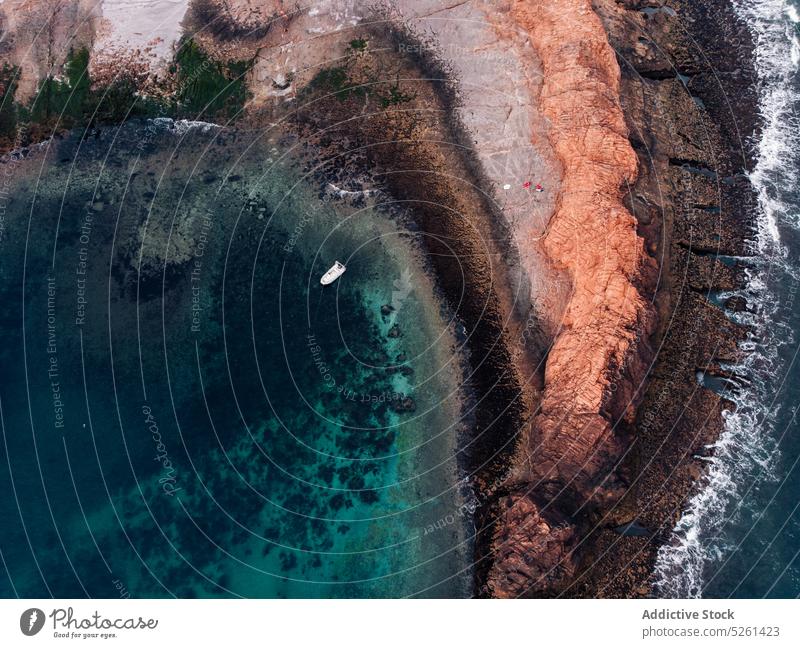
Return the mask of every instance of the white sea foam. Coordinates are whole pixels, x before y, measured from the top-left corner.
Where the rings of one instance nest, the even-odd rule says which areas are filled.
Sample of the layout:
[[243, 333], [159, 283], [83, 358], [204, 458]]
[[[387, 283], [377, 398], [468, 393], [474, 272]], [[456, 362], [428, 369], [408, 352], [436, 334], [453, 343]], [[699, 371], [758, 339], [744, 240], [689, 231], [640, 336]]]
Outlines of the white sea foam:
[[223, 128], [218, 124], [197, 120], [188, 120], [184, 119], [176, 120], [166, 117], [158, 117], [151, 120], [154, 124], [179, 136], [183, 135], [191, 130], [198, 129], [205, 133], [211, 130]]
[[800, 227], [800, 212], [785, 196], [797, 187], [798, 175], [797, 154], [800, 149], [799, 122], [794, 110], [800, 99], [796, 77], [800, 60], [800, 48], [795, 27], [800, 20], [797, 8], [785, 0], [732, 0], [737, 13], [748, 25], [755, 40], [755, 64], [759, 79], [759, 108], [762, 126], [757, 145], [757, 164], [749, 176], [758, 195], [760, 209], [757, 222], [756, 265], [748, 270], [745, 290], [739, 292], [756, 311], [738, 314], [733, 318], [753, 328], [742, 348], [749, 352], [742, 365], [729, 368], [749, 379], [746, 387], [738, 392], [724, 395], [736, 403], [736, 411], [724, 414], [724, 431], [714, 448], [714, 455], [704, 482], [690, 501], [673, 534], [672, 540], [659, 550], [654, 577], [656, 594], [666, 597], [697, 597], [703, 594], [704, 578], [731, 555], [732, 548], [723, 533], [724, 524], [752, 512], [747, 510], [744, 496], [757, 482], [771, 479], [777, 455], [777, 443], [772, 432], [779, 408], [773, 401], [775, 395], [769, 380], [780, 373], [779, 347], [793, 341], [793, 333], [781, 313], [779, 303], [770, 288], [776, 272], [798, 279], [800, 274], [791, 264], [780, 238], [779, 225]]
[[32, 154], [41, 150], [48, 148], [53, 140], [52, 136], [51, 136], [35, 144], [14, 149], [0, 156], [0, 163], [17, 162], [26, 158]]

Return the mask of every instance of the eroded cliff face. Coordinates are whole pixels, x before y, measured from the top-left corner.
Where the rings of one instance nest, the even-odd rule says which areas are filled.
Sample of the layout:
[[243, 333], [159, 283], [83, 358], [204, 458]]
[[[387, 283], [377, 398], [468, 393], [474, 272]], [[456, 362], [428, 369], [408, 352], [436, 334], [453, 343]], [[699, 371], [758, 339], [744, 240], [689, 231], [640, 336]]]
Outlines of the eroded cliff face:
[[637, 177], [637, 158], [631, 146], [619, 101], [620, 71], [603, 26], [587, 0], [550, 0], [546, 2], [516, 2], [512, 15], [527, 32], [543, 66], [543, 83], [539, 107], [550, 124], [549, 139], [564, 170], [556, 207], [541, 243], [551, 264], [567, 271], [573, 287], [546, 361], [544, 392], [530, 432], [521, 446], [509, 485], [510, 494], [499, 501], [495, 537], [496, 558], [488, 580], [488, 589], [494, 596], [508, 597], [545, 592], [575, 571], [570, 549], [578, 541], [573, 516], [616, 501], [626, 489], [614, 470], [627, 445], [625, 413], [635, 411], [636, 389], [650, 356], [648, 340], [655, 324], [653, 310], [641, 291], [650, 286], [655, 265], [636, 230], [636, 219], [621, 203], [624, 194]]
[[[531, 471], [540, 479], [579, 483], [572, 485], [585, 495], [609, 459], [597, 444], [612, 443], [610, 423], [623, 413], [633, 395], [626, 384], [641, 377], [641, 362], [638, 358], [652, 330], [653, 314], [639, 289], [650, 284], [655, 263], [645, 252], [643, 239], [637, 234], [635, 218], [621, 202], [637, 175], [637, 158], [629, 142], [627, 129], [619, 101], [619, 67], [600, 21], [586, 0], [564, 0], [560, 2], [518, 3], [515, 17], [529, 32], [544, 67], [544, 85], [539, 106], [550, 122], [550, 139], [564, 169], [556, 211], [549, 223], [542, 243], [551, 263], [567, 269], [574, 288], [548, 357], [545, 374], [545, 391], [536, 423], [537, 465]], [[623, 397], [613, 395], [621, 390], [626, 392]]]

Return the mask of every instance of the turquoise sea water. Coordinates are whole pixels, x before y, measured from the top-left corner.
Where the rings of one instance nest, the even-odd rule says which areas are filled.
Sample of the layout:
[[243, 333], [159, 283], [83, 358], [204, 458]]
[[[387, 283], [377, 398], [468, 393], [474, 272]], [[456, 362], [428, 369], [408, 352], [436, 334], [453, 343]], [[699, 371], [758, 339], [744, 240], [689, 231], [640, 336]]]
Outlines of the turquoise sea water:
[[[462, 363], [453, 323], [426, 269], [419, 239], [399, 214], [388, 215], [378, 192], [341, 199], [291, 153], [295, 143], [274, 133], [247, 133], [163, 120], [51, 142], [1, 164], [7, 188], [0, 254], [0, 292], [2, 445], [0, 449], [0, 596], [241, 596], [264, 597], [370, 596], [465, 596], [470, 590], [469, 516], [464, 509], [455, 448], [465, 417]], [[349, 270], [337, 283], [322, 290], [318, 278], [338, 258]]]

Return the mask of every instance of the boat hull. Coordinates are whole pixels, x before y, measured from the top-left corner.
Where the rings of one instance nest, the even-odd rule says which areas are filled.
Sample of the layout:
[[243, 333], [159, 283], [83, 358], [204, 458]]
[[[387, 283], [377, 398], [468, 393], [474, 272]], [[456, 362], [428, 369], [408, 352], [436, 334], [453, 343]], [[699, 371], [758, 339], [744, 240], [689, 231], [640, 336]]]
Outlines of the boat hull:
[[336, 261], [334, 265], [322, 276], [320, 280], [320, 284], [324, 286], [332, 283], [342, 275], [346, 270], [346, 266], [337, 261]]

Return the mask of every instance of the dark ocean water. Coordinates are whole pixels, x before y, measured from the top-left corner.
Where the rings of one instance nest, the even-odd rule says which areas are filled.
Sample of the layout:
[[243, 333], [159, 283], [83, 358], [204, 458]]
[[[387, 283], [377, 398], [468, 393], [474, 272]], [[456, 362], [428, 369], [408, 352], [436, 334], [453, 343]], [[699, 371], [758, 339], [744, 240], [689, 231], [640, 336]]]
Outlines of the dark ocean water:
[[[287, 151], [294, 144], [267, 133], [242, 133], [162, 120], [110, 129], [82, 141], [77, 135], [44, 145], [1, 164], [7, 188], [0, 255], [0, 400], [3, 442], [0, 449], [0, 596], [289, 596], [462, 596], [469, 593], [470, 549], [455, 451], [463, 413], [462, 369], [454, 328], [427, 272], [416, 236], [396, 218], [375, 207], [381, 196], [361, 196], [356, 206], [324, 195]], [[323, 291], [318, 278], [337, 258], [349, 267], [343, 278]]]
[[[800, 593], [800, 429], [797, 416], [800, 403], [800, 191], [800, 39], [800, 10], [795, 0], [734, 0], [734, 5], [751, 30], [756, 42], [756, 68], [759, 76], [760, 112], [763, 128], [754, 144], [758, 159], [750, 177], [759, 195], [758, 234], [754, 258], [748, 261], [748, 288], [737, 294], [746, 298], [753, 312], [736, 315], [737, 320], [754, 327], [746, 346], [750, 353], [744, 364], [730, 368], [744, 380], [741, 386], [723, 385], [721, 392], [737, 404], [736, 412], [727, 416], [724, 435], [717, 443], [707, 482], [691, 502], [675, 532], [673, 542], [661, 550], [657, 572], [657, 592], [666, 597], [797, 597]], [[714, 296], [723, 299], [731, 294]]]

